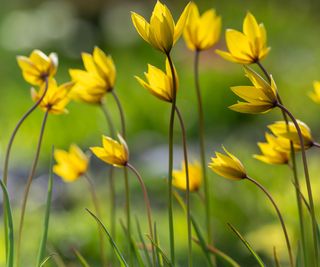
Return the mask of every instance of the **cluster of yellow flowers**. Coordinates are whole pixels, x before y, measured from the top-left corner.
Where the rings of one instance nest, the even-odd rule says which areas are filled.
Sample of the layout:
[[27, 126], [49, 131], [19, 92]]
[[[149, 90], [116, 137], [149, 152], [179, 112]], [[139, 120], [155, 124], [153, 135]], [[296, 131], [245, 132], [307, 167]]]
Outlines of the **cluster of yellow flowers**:
[[[189, 192], [198, 192], [204, 182], [206, 207], [209, 211], [209, 187], [205, 172], [208, 167], [218, 175], [233, 180], [249, 180], [259, 187], [271, 201], [275, 208], [280, 220], [286, 240], [291, 266], [293, 266], [292, 252], [288, 235], [280, 212], [274, 200], [265, 188], [249, 176], [242, 162], [223, 147], [224, 153], [215, 152], [208, 166], [205, 158], [204, 137], [200, 137], [201, 165], [197, 160], [191, 164], [188, 161], [188, 153], [183, 118], [176, 104], [177, 91], [179, 87], [179, 78], [171, 57], [171, 52], [176, 42], [183, 36], [187, 47], [198, 55], [202, 51], [212, 48], [219, 41], [221, 29], [221, 17], [212, 9], [206, 11], [201, 15], [195, 3], [188, 3], [176, 23], [167, 6], [157, 0], [149, 23], [139, 14], [132, 12], [131, 16], [133, 24], [139, 35], [154, 48], [166, 56], [164, 71], [148, 63], [145, 79], [135, 76], [136, 80], [155, 97], [171, 104], [172, 109], [169, 132], [169, 225], [172, 223], [171, 185], [186, 192], [189, 247], [188, 258], [190, 267], [192, 262], [191, 255], [191, 218]], [[279, 107], [283, 115], [283, 121], [278, 121], [269, 125], [265, 137], [266, 141], [257, 143], [261, 153], [253, 157], [268, 164], [296, 165], [291, 158], [301, 151], [303, 161], [314, 234], [316, 223], [305, 150], [318, 145], [313, 138], [309, 127], [303, 122], [296, 119], [283, 103], [273, 76], [266, 71], [261, 62], [269, 53], [266, 30], [263, 24], [259, 24], [249, 11], [243, 20], [243, 32], [228, 28], [225, 34], [226, 43], [228, 51], [216, 50], [216, 53], [226, 60], [243, 65], [245, 75], [252, 85], [234, 86], [230, 89], [244, 101], [229, 106], [231, 110], [243, 113], [262, 114]], [[99, 48], [95, 47], [92, 53], [81, 53], [84, 69], [69, 69], [71, 81], [58, 85], [55, 77], [58, 66], [58, 56], [52, 52], [49, 56], [38, 50], [34, 50], [29, 57], [18, 56], [17, 60], [25, 80], [32, 85], [31, 96], [33, 100], [46, 114], [60, 114], [67, 113], [66, 105], [72, 100], [78, 101], [103, 107], [105, 94], [109, 93], [113, 95], [118, 106], [122, 122], [122, 132], [116, 141], [113, 126], [105, 109], [110, 128], [110, 136], [102, 136], [102, 146], [90, 147], [91, 152], [102, 161], [115, 167], [123, 168], [127, 180], [127, 168], [135, 172], [143, 191], [148, 214], [151, 242], [153, 237], [153, 231], [150, 205], [146, 189], [139, 173], [129, 162], [129, 151], [126, 141], [125, 124], [121, 104], [115, 93], [116, 68], [111, 56], [107, 55]], [[82, 176], [88, 177], [89, 156], [73, 143], [67, 151], [55, 148], [54, 155], [56, 162], [52, 170], [66, 182], [74, 182]], [[180, 170], [173, 170], [173, 129], [175, 113], [179, 120], [183, 137], [184, 159]], [[37, 155], [30, 175], [22, 210], [19, 241], [20, 241], [25, 207], [31, 181], [35, 171], [44, 128], [44, 124], [39, 142]], [[315, 102], [320, 103], [320, 82], [314, 82], [314, 91], [309, 95]], [[174, 264], [174, 234], [170, 231], [171, 259]], [[201, 114], [201, 97], [198, 98], [200, 127], [199, 131], [203, 131], [203, 118]], [[210, 214], [207, 213], [208, 245], [211, 245]], [[7, 154], [4, 178], [6, 182], [9, 154], [12, 143], [10, 143]], [[129, 243], [131, 242], [129, 205], [127, 204]], [[263, 76], [248, 65], [255, 64], [262, 70]], [[317, 239], [314, 235], [315, 257], [317, 262]], [[298, 191], [300, 185], [295, 181]], [[201, 91], [197, 88], [199, 97]], [[303, 253], [307, 255], [304, 246]]]

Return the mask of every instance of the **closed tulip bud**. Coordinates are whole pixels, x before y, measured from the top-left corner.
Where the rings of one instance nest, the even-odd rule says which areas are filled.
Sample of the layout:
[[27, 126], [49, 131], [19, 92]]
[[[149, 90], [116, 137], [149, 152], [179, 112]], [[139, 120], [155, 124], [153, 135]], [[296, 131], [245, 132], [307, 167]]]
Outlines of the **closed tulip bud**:
[[[298, 133], [293, 123], [291, 122], [287, 125], [285, 121], [278, 121], [274, 123], [268, 126], [268, 127], [275, 136], [278, 136], [292, 141], [294, 146], [296, 150], [301, 149], [300, 141]], [[307, 149], [313, 146], [314, 142], [314, 140], [312, 136], [310, 128], [304, 123], [301, 121], [297, 120], [299, 127], [301, 131], [302, 135], [304, 141], [305, 149]]]
[[[202, 181], [202, 172], [200, 164], [198, 162], [194, 162], [196, 163], [190, 164], [188, 166], [189, 182], [189, 186], [190, 192], [193, 192], [198, 191], [201, 185]], [[182, 164], [182, 169], [180, 170], [174, 170], [172, 174], [173, 176], [172, 184], [177, 188], [183, 190], [187, 190], [186, 171], [186, 169], [185, 164]]]
[[122, 136], [118, 134], [118, 138], [120, 142], [117, 141], [109, 137], [105, 136], [102, 137], [102, 142], [103, 146], [101, 147], [92, 147], [90, 148], [93, 153], [97, 157], [103, 161], [116, 167], [123, 167], [127, 165], [129, 158], [129, 153], [127, 145], [125, 141], [122, 137]]
[[89, 163], [89, 159], [81, 149], [76, 145], [74, 144], [70, 146], [69, 151], [59, 150], [61, 149], [55, 149], [54, 153], [54, 157], [57, 163], [57, 164], [53, 166], [53, 172], [62, 178], [66, 182], [72, 182], [78, 179], [82, 175], [86, 173], [88, 168]]
[[271, 77], [271, 85], [267, 82], [258, 74], [250, 68], [245, 66], [244, 68], [247, 77], [249, 78], [253, 85], [251, 86], [236, 86], [231, 88], [232, 91], [247, 102], [239, 102], [229, 107], [231, 109], [238, 112], [245, 113], [250, 113], [254, 114], [267, 112], [273, 108], [277, 105], [277, 88], [272, 76]]
[[142, 38], [156, 49], [161, 51], [166, 54], [170, 53], [173, 46], [182, 34], [183, 30], [189, 14], [190, 3], [186, 6], [176, 24], [175, 23], [171, 13], [167, 6], [163, 4], [158, 0], [151, 15], [150, 24], [141, 16], [133, 11], [131, 16], [134, 26], [139, 34]]
[[[164, 72], [156, 67], [149, 64], [148, 67], [148, 71], [144, 73], [146, 78], [146, 81], [136, 76], [135, 77], [140, 84], [145, 88], [152, 94], [158, 98], [165, 101], [170, 102], [174, 101], [173, 100], [173, 79], [170, 67], [168, 60], [166, 60], [166, 72]], [[176, 83], [176, 88], [178, 88], [178, 77], [176, 72], [175, 71]]]
[[247, 176], [246, 171], [244, 167], [238, 158], [237, 158], [229, 152], [223, 147], [224, 150], [226, 154], [222, 154], [218, 152], [215, 152], [216, 157], [212, 157], [210, 162], [209, 164], [209, 168], [217, 174], [225, 178], [227, 178], [233, 180], [241, 180], [246, 178]]
[[215, 45], [218, 41], [220, 36], [221, 26], [221, 17], [216, 15], [215, 9], [210, 9], [205, 12], [200, 16], [198, 8], [196, 4], [192, 2], [190, 5], [189, 17], [186, 24], [184, 32], [184, 39], [188, 48], [191, 50], [196, 51], [206, 50], [210, 48]]
[[38, 50], [33, 50], [29, 57], [21, 56], [17, 56], [17, 60], [18, 64], [22, 71], [23, 76], [26, 81], [32, 85], [39, 86], [43, 85], [47, 79], [52, 78], [56, 74], [58, 66], [58, 58], [56, 53], [50, 53], [49, 56], [45, 55], [42, 51]]
[[267, 47], [267, 37], [265, 28], [263, 24], [258, 24], [254, 16], [249, 12], [248, 12], [244, 20], [243, 25], [243, 33], [236, 30], [230, 29], [226, 29], [226, 42], [229, 52], [218, 50], [215, 51], [225, 59], [235, 63], [246, 64], [250, 64], [255, 63], [263, 59], [270, 52], [270, 47]]

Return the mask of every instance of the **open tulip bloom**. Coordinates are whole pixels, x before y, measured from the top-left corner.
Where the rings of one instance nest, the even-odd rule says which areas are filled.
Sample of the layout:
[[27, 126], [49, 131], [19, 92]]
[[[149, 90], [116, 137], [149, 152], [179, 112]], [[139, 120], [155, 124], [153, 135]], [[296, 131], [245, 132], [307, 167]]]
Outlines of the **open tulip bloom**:
[[248, 12], [244, 20], [243, 25], [243, 33], [233, 29], [227, 29], [225, 34], [226, 42], [229, 52], [218, 50], [215, 51], [225, 59], [232, 62], [243, 64], [249, 64], [256, 63], [264, 58], [269, 52], [271, 48], [266, 46], [267, 37], [265, 28], [263, 24], [258, 24], [254, 16], [249, 12]]
[[253, 85], [251, 86], [237, 86], [231, 87], [231, 90], [237, 95], [247, 102], [242, 102], [238, 101], [238, 103], [231, 106], [229, 108], [235, 111], [243, 113], [249, 113], [254, 114], [267, 112], [277, 106], [277, 87], [271, 75], [271, 85], [267, 82], [258, 74], [254, 71], [248, 67], [244, 66], [245, 73]]
[[158, 0], [151, 15], [150, 24], [140, 15], [134, 12], [133, 11], [131, 17], [135, 28], [139, 34], [142, 38], [156, 49], [161, 51], [166, 54], [169, 54], [173, 46], [177, 41], [183, 32], [189, 13], [190, 3], [186, 6], [176, 24], [174, 21], [171, 13], [167, 6], [163, 4]]
[[74, 85], [70, 93], [70, 97], [75, 100], [79, 100], [88, 103], [99, 104], [106, 93], [112, 91], [114, 87], [116, 76], [116, 71], [114, 63], [111, 57], [106, 55], [99, 47], [95, 47], [92, 55], [88, 53], [82, 53], [82, 60], [86, 70], [74, 69], [70, 69], [69, 72]]

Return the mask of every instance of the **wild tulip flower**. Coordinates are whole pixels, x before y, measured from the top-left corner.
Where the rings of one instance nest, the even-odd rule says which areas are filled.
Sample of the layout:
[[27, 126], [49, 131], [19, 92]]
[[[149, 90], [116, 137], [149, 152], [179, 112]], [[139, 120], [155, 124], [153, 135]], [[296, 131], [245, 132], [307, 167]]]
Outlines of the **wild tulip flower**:
[[220, 36], [221, 26], [221, 17], [216, 15], [216, 11], [213, 9], [208, 10], [200, 16], [198, 8], [196, 4], [192, 2], [190, 5], [189, 17], [186, 24], [183, 36], [187, 46], [190, 50], [195, 51], [207, 50], [213, 46], [218, 42]]
[[[291, 122], [287, 125], [285, 121], [278, 121], [274, 123], [268, 126], [268, 127], [275, 136], [278, 136], [292, 141], [295, 148], [300, 150], [301, 148], [299, 136], [297, 131], [293, 123]], [[299, 127], [301, 130], [302, 135], [304, 142], [305, 149], [307, 149], [313, 146], [314, 144], [314, 140], [312, 136], [310, 128], [303, 122], [298, 120], [297, 120]]]
[[313, 82], [314, 92], [310, 92], [309, 95], [309, 96], [315, 103], [320, 104], [320, 81], [315, 81]]
[[270, 47], [267, 47], [267, 37], [265, 28], [263, 24], [258, 24], [254, 16], [249, 12], [248, 12], [244, 20], [243, 25], [243, 33], [233, 29], [227, 29], [225, 34], [226, 38], [226, 42], [229, 52], [218, 50], [215, 51], [225, 59], [232, 62], [243, 64], [250, 64], [255, 63], [263, 59], [270, 52]]
[[226, 154], [222, 154], [218, 152], [215, 152], [216, 156], [211, 158], [211, 162], [209, 164], [209, 168], [216, 173], [221, 176], [232, 180], [241, 180], [246, 178], [247, 176], [246, 171], [244, 167], [238, 158], [237, 158], [229, 152], [223, 147], [224, 150]]
[[[160, 69], [152, 65], [148, 64], [148, 71], [144, 73], [146, 78], [146, 82], [137, 76], [135, 76], [135, 77], [140, 84], [145, 88], [150, 91], [150, 93], [162, 100], [169, 102], [173, 102], [173, 80], [171, 71], [170, 66], [168, 60], [166, 60], [166, 72], [164, 72]], [[178, 88], [178, 78], [177, 73], [175, 74], [176, 80], [176, 88]]]
[[38, 50], [33, 50], [29, 57], [23, 56], [17, 56], [17, 60], [18, 64], [22, 71], [23, 76], [26, 81], [32, 85], [41, 86], [47, 79], [51, 78], [56, 74], [58, 65], [58, 58], [56, 53], [50, 53], [49, 56], [45, 55], [42, 51]]
[[[202, 181], [202, 170], [200, 164], [196, 162], [192, 164], [188, 163], [189, 179], [189, 186], [190, 192], [193, 192], [198, 191], [201, 185]], [[186, 168], [184, 162], [182, 165], [182, 169], [180, 170], [174, 170], [173, 173], [173, 179], [172, 184], [177, 188], [183, 190], [187, 190], [186, 173]]]
[[[48, 84], [48, 87], [47, 92], [45, 96], [40, 103], [39, 106], [42, 110], [51, 114], [56, 114], [56, 115], [60, 114], [67, 113], [66, 105], [70, 102], [70, 97], [69, 99], [68, 94], [73, 85], [73, 83], [71, 82], [65, 83], [59, 86], [58, 86], [56, 81], [55, 79], [51, 79]], [[36, 89], [32, 88], [31, 91], [31, 95], [34, 102], [38, 101], [42, 96], [45, 89], [45, 84], [43, 84], [41, 88], [37, 91]]]
[[54, 157], [57, 163], [53, 168], [54, 173], [61, 177], [65, 182], [72, 182], [77, 180], [81, 176], [86, 173], [89, 163], [89, 159], [83, 151], [76, 145], [72, 144], [69, 149], [69, 151], [65, 151], [60, 149], [55, 149], [54, 153]]
[[129, 153], [127, 145], [125, 141], [119, 133], [118, 136], [119, 142], [111, 138], [106, 136], [102, 136], [102, 141], [103, 147], [92, 147], [90, 148], [93, 153], [94, 154], [100, 159], [103, 161], [116, 167], [123, 167], [127, 165], [129, 158]]
[[[277, 137], [266, 132], [265, 137], [267, 142], [265, 143], [260, 142], [259, 141], [258, 146], [260, 149], [262, 154], [260, 155], [254, 155], [254, 159], [255, 158], [263, 162], [270, 164], [288, 164], [290, 156], [290, 142], [289, 140], [282, 137]], [[283, 145], [284, 147], [289, 150], [285, 151], [283, 149]]]
[[116, 76], [116, 69], [113, 61], [111, 57], [106, 55], [99, 47], [95, 47], [92, 55], [88, 53], [82, 53], [82, 58], [85, 70], [75, 69], [70, 69], [69, 73], [73, 82], [75, 83], [71, 91], [70, 95], [72, 99], [82, 101], [88, 103], [96, 104], [101, 103], [102, 99], [106, 93], [112, 91], [114, 87]]
[[251, 69], [245, 66], [244, 68], [246, 75], [249, 79], [252, 82], [253, 86], [239, 86], [231, 87], [232, 91], [247, 102], [239, 102], [229, 107], [231, 109], [238, 112], [245, 113], [250, 113], [254, 114], [267, 112], [276, 106], [278, 102], [277, 99], [277, 87], [271, 75], [271, 85], [262, 78], [261, 76]]
[[161, 51], [166, 54], [169, 54], [173, 46], [177, 41], [181, 35], [183, 31], [185, 25], [189, 14], [190, 3], [186, 6], [176, 24], [175, 23], [171, 13], [167, 6], [163, 4], [158, 0], [151, 15], [150, 24], [140, 15], [134, 12], [132, 12], [131, 16], [134, 26], [139, 34], [142, 38], [156, 49]]

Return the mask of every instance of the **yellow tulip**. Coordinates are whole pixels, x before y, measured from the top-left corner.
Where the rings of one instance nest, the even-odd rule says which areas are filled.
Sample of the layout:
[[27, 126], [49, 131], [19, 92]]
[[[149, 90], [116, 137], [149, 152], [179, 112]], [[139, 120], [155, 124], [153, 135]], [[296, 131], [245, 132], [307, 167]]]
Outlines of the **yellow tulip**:
[[309, 92], [309, 97], [316, 103], [320, 104], [320, 81], [315, 81], [313, 82], [314, 92]]
[[[285, 121], [278, 121], [268, 126], [272, 133], [276, 136], [282, 137], [292, 141], [296, 149], [301, 149], [300, 141], [299, 136], [295, 127], [293, 123], [291, 122], [287, 125]], [[310, 128], [304, 123], [301, 121], [297, 120], [299, 127], [301, 130], [304, 141], [305, 149], [307, 149], [313, 146], [314, 142], [314, 140], [312, 136]]]
[[167, 6], [163, 4], [158, 0], [151, 15], [150, 24], [140, 15], [134, 12], [133, 11], [131, 17], [135, 28], [141, 37], [147, 42], [155, 48], [161, 51], [166, 54], [169, 54], [173, 46], [182, 34], [184, 27], [188, 17], [189, 11], [190, 3], [186, 6], [176, 24], [175, 23], [171, 13]]
[[218, 152], [215, 152], [216, 156], [211, 158], [211, 163], [209, 163], [209, 168], [217, 174], [225, 178], [227, 178], [233, 180], [241, 180], [247, 178], [246, 170], [240, 161], [240, 160], [230, 153], [223, 147], [224, 150], [226, 154], [222, 154]]
[[73, 144], [69, 147], [69, 151], [66, 151], [58, 149], [54, 149], [54, 157], [57, 163], [57, 164], [53, 166], [53, 172], [62, 178], [66, 182], [72, 182], [78, 179], [82, 175], [86, 173], [88, 168], [89, 163], [89, 159], [81, 149], [77, 145]]
[[118, 138], [120, 142], [117, 141], [111, 138], [106, 136], [102, 136], [102, 141], [103, 147], [92, 147], [90, 148], [91, 150], [98, 158], [107, 163], [117, 167], [122, 167], [127, 165], [129, 157], [129, 153], [127, 145], [125, 141], [122, 137], [122, 136], [118, 134]]
[[[282, 137], [276, 137], [273, 135], [266, 133], [265, 135], [266, 139], [266, 143], [259, 142], [258, 145], [261, 151], [262, 155], [254, 155], [254, 158], [269, 164], [286, 164], [289, 162], [290, 154], [290, 142], [289, 140]], [[283, 144], [285, 144], [285, 149], [289, 148], [289, 151], [284, 151], [284, 150]]]
[[266, 40], [267, 42], [266, 32], [265, 28], [263, 24], [258, 24], [254, 16], [249, 12], [248, 12], [244, 20], [243, 25], [243, 33], [236, 30], [230, 29], [226, 29], [226, 42], [229, 52], [218, 50], [215, 51], [225, 59], [237, 63], [244, 64], [248, 64], [255, 63], [263, 59], [270, 51], [270, 47], [267, 47]]
[[[197, 162], [188, 165], [189, 181], [189, 186], [190, 192], [198, 191], [201, 185], [202, 181], [202, 172], [200, 164]], [[182, 169], [180, 170], [174, 170], [173, 173], [173, 178], [172, 183], [175, 187], [183, 190], [187, 190], [186, 175], [186, 170], [184, 162], [182, 165]]]
[[[67, 113], [66, 105], [70, 102], [70, 97], [69, 99], [68, 94], [73, 85], [73, 83], [71, 82], [65, 83], [59, 86], [58, 87], [57, 83], [55, 79], [50, 79], [48, 85], [47, 93], [46, 94], [39, 105], [39, 106], [42, 110], [51, 114], [56, 114], [56, 115], [60, 114]], [[45, 88], [46, 84], [43, 84], [38, 91], [33, 88], [31, 90], [31, 96], [34, 102], [37, 102], [43, 95]]]
[[29, 57], [21, 56], [17, 56], [17, 61], [20, 68], [21, 68], [24, 79], [29, 83], [33, 85], [40, 86], [46, 81], [44, 80], [51, 78], [56, 74], [58, 65], [58, 58], [56, 53], [50, 53], [49, 56], [45, 55], [42, 51], [38, 50], [33, 50]]
[[106, 55], [99, 47], [95, 47], [92, 55], [88, 53], [82, 53], [82, 58], [85, 70], [75, 69], [70, 69], [69, 72], [73, 82], [75, 83], [71, 91], [70, 96], [72, 99], [94, 104], [99, 104], [106, 93], [112, 91], [114, 87], [116, 76], [116, 71], [114, 63], [111, 57]]
[[255, 114], [260, 113], [264, 113], [275, 107], [278, 102], [277, 99], [277, 87], [271, 75], [271, 85], [267, 82], [259, 75], [251, 69], [245, 66], [244, 68], [246, 75], [250, 80], [254, 86], [239, 86], [231, 87], [232, 91], [247, 102], [239, 102], [229, 107], [231, 109], [238, 112], [245, 113], [250, 113]]
[[196, 4], [192, 2], [190, 5], [189, 17], [186, 24], [184, 32], [184, 39], [189, 49], [195, 51], [199, 51], [208, 49], [215, 45], [218, 41], [220, 36], [221, 26], [221, 17], [216, 15], [215, 9], [210, 9], [205, 12], [200, 16], [198, 8]]
[[[149, 64], [148, 67], [148, 72], [145, 72], [146, 81], [143, 80], [137, 76], [135, 76], [135, 77], [140, 84], [145, 88], [151, 92], [151, 94], [152, 94], [160, 99], [168, 102], [172, 102], [173, 98], [173, 80], [171, 71], [170, 66], [168, 60], [166, 60], [166, 72], [164, 72], [156, 67]], [[176, 88], [178, 88], [178, 77], [176, 72], [175, 71], [176, 83]]]

